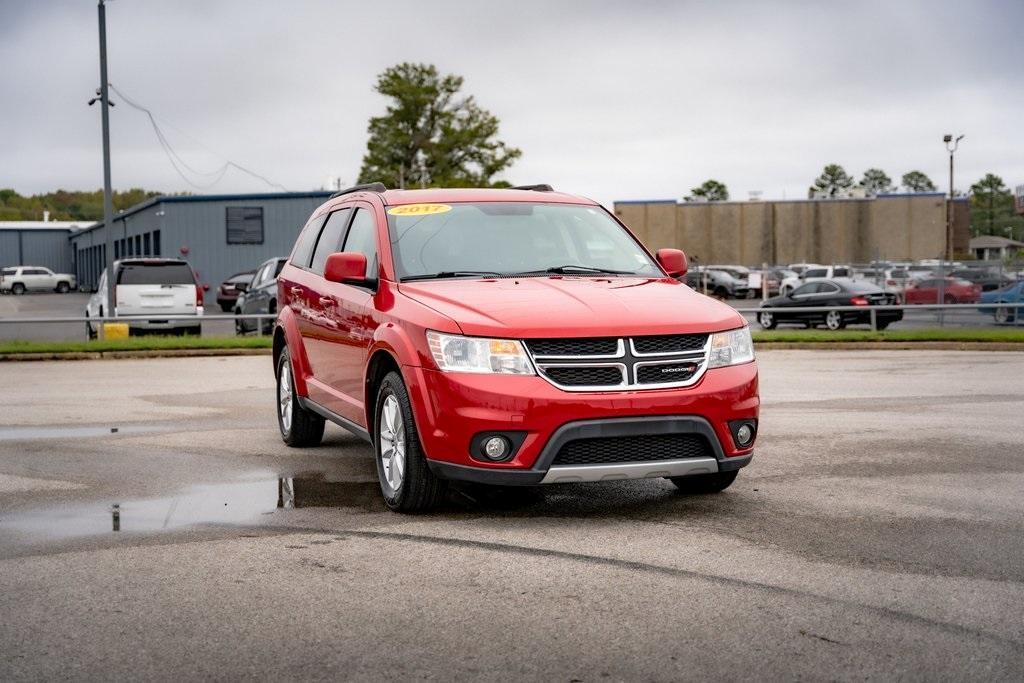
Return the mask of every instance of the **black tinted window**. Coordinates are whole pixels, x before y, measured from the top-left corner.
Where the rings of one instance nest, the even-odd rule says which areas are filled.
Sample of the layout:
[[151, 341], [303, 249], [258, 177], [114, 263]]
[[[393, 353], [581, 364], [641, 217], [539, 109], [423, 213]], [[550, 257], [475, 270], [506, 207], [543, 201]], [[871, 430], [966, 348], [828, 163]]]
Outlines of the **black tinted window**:
[[278, 276], [283, 268], [283, 267], [287, 260], [281, 259], [277, 259], [274, 269], [274, 279]]
[[827, 269], [809, 269], [804, 272], [805, 277], [809, 278], [820, 277], [827, 277]]
[[326, 217], [320, 216], [309, 221], [300, 234], [297, 240], [291, 256], [291, 262], [297, 266], [308, 267], [318, 235]]
[[327, 257], [332, 253], [340, 251], [341, 242], [351, 209], [346, 208], [330, 214], [317, 242], [310, 268], [315, 272], [322, 274]]
[[365, 209], [357, 209], [343, 246], [343, 251], [362, 253], [367, 257], [367, 277], [376, 278], [376, 252], [375, 221], [372, 213]]
[[804, 295], [816, 293], [818, 290], [818, 283], [810, 283], [797, 288], [793, 293], [794, 296], [799, 295]]
[[195, 285], [195, 279], [190, 266], [183, 262], [178, 263], [123, 264], [118, 272], [117, 284], [129, 285], [150, 284], [162, 285], [167, 284], [184, 284]]

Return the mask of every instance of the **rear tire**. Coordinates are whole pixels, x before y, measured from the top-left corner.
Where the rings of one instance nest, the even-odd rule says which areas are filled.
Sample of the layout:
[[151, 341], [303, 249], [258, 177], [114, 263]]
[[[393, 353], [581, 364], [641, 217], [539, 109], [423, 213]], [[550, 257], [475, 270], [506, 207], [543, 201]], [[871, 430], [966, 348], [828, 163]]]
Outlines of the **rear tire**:
[[385, 502], [391, 510], [404, 513], [416, 513], [430, 510], [443, 500], [447, 490], [447, 482], [436, 477], [430, 470], [420, 442], [406, 387], [400, 375], [392, 371], [385, 376], [378, 389], [374, 421], [374, 449], [379, 481]]
[[877, 322], [876, 324], [876, 328], [878, 331], [882, 331], [886, 329], [891, 323], [888, 321], [884, 321], [886, 322]]
[[20, 283], [14, 283], [11, 290], [13, 295], [20, 295], [24, 294], [26, 290], [24, 284]]
[[1013, 321], [1013, 314], [1011, 314], [1010, 309], [1001, 307], [994, 310], [994, 322], [997, 324], [1007, 324]]
[[832, 310], [827, 313], [825, 317], [825, 326], [832, 331], [837, 331], [845, 328], [846, 322], [842, 315], [842, 313], [838, 311]]
[[943, 304], [956, 304], [957, 302], [956, 297], [950, 294], [946, 294], [943, 299]]
[[738, 469], [733, 471], [712, 473], [670, 478], [672, 482], [682, 493], [691, 494], [709, 494], [718, 493], [729, 487], [737, 479]]
[[285, 346], [278, 360], [277, 373], [277, 412], [279, 428], [283, 442], [292, 447], [311, 447], [321, 444], [325, 426], [324, 418], [304, 408], [299, 404], [294, 382], [294, 377], [288, 349]]
[[767, 312], [762, 312], [758, 314], [758, 320], [761, 327], [766, 330], [771, 330], [777, 328], [778, 322], [773, 313]]
[[229, 303], [225, 303], [220, 305], [220, 307], [223, 313], [231, 313], [232, 311], [232, 304]]

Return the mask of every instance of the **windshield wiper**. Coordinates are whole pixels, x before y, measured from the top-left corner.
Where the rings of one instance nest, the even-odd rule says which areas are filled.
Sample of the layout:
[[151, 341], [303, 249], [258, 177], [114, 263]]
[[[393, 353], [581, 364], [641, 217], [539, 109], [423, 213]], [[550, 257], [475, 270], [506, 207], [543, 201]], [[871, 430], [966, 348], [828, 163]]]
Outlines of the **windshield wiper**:
[[457, 271], [443, 271], [435, 273], [421, 274], [407, 276], [401, 279], [402, 282], [433, 279], [443, 279], [478, 276], [499, 276], [504, 274], [493, 271], [476, 271], [461, 270]]
[[605, 274], [628, 275], [633, 275], [638, 274], [633, 271], [616, 270], [612, 269], [569, 264], [569, 265], [556, 266], [541, 270], [520, 272], [514, 274], [519, 275], [550, 274], [563, 274], [586, 273]]

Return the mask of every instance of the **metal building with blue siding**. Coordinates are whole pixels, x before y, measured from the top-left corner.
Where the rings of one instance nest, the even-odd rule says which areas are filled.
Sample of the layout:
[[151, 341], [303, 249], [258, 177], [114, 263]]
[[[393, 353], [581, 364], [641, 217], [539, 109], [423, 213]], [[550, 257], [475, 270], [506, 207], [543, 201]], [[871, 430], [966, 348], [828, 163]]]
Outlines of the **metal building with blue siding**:
[[[142, 256], [178, 257], [187, 261], [197, 273], [200, 282], [214, 291], [220, 283], [235, 273], [254, 269], [262, 262], [272, 257], [288, 255], [300, 230], [314, 210], [331, 195], [330, 190], [300, 193], [276, 193], [221, 195], [166, 196], [153, 198], [121, 213], [114, 218], [115, 258]], [[80, 288], [94, 290], [105, 263], [106, 228], [101, 222], [92, 227], [77, 232], [67, 238]]]
[[68, 246], [69, 235], [78, 229], [90, 226], [90, 222], [46, 221], [0, 221], [0, 267], [21, 266], [43, 266], [55, 272], [66, 273], [74, 272], [72, 253]]

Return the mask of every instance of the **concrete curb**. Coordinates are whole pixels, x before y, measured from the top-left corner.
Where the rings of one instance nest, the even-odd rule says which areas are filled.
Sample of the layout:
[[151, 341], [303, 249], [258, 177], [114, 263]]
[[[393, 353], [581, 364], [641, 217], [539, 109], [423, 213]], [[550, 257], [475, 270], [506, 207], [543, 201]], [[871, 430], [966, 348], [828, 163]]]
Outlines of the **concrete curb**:
[[77, 360], [130, 359], [135, 358], [167, 358], [190, 357], [236, 356], [270, 355], [272, 350], [268, 348], [238, 348], [220, 349], [213, 348], [209, 349], [170, 349], [148, 350], [119, 350], [95, 352], [14, 353], [0, 354], [0, 362], [35, 361]]
[[[1004, 342], [962, 342], [940, 341], [898, 342], [755, 342], [756, 350], [826, 350], [833, 351], [856, 350], [929, 350], [1024, 352], [1024, 343]], [[271, 355], [271, 348], [236, 348], [212, 349], [180, 349], [124, 350], [93, 352], [13, 353], [0, 354], [0, 362], [74, 360], [86, 360], [195, 357]]]

